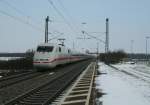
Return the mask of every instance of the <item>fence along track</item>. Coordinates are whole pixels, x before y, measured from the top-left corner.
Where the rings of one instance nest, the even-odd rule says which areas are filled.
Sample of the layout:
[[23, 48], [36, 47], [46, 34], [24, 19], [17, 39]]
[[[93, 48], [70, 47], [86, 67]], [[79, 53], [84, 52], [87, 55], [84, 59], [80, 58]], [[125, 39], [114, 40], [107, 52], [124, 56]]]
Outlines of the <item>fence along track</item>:
[[87, 69], [83, 72], [75, 83], [66, 94], [62, 100], [60, 101], [59, 105], [89, 105], [91, 95], [92, 89], [94, 78], [96, 71], [96, 62], [95, 64], [94, 62], [90, 64]]
[[5, 104], [6, 105], [47, 105], [53, 101], [69, 84], [86, 68], [89, 63], [89, 61], [87, 62], [81, 63], [83, 64], [79, 66], [74, 69], [69, 71], [62, 75], [56, 78], [52, 81], [46, 84], [44, 84], [44, 85], [32, 90], [33, 91], [28, 92], [25, 94], [12, 100]]

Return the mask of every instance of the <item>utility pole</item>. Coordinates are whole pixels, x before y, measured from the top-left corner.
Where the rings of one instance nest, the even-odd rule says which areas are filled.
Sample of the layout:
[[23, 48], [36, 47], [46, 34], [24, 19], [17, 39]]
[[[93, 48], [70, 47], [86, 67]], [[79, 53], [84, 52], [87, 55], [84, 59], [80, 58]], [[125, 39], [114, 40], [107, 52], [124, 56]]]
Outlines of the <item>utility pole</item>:
[[105, 53], [108, 53], [109, 49], [109, 20], [110, 19], [106, 18], [106, 35], [105, 48]]
[[146, 36], [146, 61], [148, 64], [148, 53], [147, 44], [148, 40], [150, 37], [148, 36]]
[[47, 16], [45, 20], [45, 43], [48, 43], [48, 26], [49, 16]]
[[131, 50], [130, 48], [131, 52], [130, 50], [131, 54], [133, 54], [133, 46], [134, 40], [131, 40]]
[[99, 56], [99, 43], [97, 41], [97, 62], [98, 64]]
[[131, 40], [131, 47], [130, 48], [131, 52], [130, 50], [131, 56], [130, 58], [132, 61], [133, 57], [133, 53], [134, 55], [133, 48], [134, 40]]

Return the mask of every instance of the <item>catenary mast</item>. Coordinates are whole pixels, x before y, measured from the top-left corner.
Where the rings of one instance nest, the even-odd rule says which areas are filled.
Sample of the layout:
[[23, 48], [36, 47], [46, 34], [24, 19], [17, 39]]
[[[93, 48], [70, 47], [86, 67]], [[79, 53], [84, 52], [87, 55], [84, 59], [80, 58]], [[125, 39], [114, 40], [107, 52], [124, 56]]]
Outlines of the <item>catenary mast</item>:
[[48, 26], [49, 16], [47, 16], [45, 20], [45, 43], [48, 43]]
[[110, 19], [106, 18], [106, 35], [105, 48], [105, 53], [108, 53], [109, 49], [109, 20]]

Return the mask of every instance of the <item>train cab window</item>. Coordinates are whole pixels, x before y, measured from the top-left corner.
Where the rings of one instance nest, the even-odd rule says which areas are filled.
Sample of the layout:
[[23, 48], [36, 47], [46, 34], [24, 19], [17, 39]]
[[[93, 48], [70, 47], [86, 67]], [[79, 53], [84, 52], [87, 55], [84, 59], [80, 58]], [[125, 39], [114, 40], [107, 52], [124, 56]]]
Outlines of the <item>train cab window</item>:
[[61, 52], [61, 48], [59, 46], [59, 52]]
[[54, 47], [52, 46], [38, 46], [37, 51], [38, 52], [52, 52]]
[[68, 48], [68, 53], [70, 53], [70, 50]]

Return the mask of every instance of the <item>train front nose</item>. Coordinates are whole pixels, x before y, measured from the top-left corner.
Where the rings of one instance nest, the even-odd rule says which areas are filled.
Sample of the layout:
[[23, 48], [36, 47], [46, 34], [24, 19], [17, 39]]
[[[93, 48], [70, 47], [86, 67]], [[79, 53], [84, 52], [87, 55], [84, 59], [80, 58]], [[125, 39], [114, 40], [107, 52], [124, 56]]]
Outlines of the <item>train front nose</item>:
[[43, 53], [42, 56], [39, 54], [35, 54], [34, 58], [33, 63], [34, 68], [53, 68], [54, 66], [53, 60], [54, 60], [52, 56], [48, 55], [48, 57], [46, 53], [45, 56]]
[[54, 67], [53, 60], [51, 59], [46, 59], [48, 58], [44, 59], [35, 59], [33, 63], [34, 67], [37, 68], [53, 68]]
[[52, 46], [48, 44], [42, 44], [38, 46], [37, 49], [37, 50], [34, 55], [33, 66], [36, 68], [49, 68], [54, 67], [53, 62], [53, 57], [54, 59], [53, 54], [53, 52], [54, 46]]

